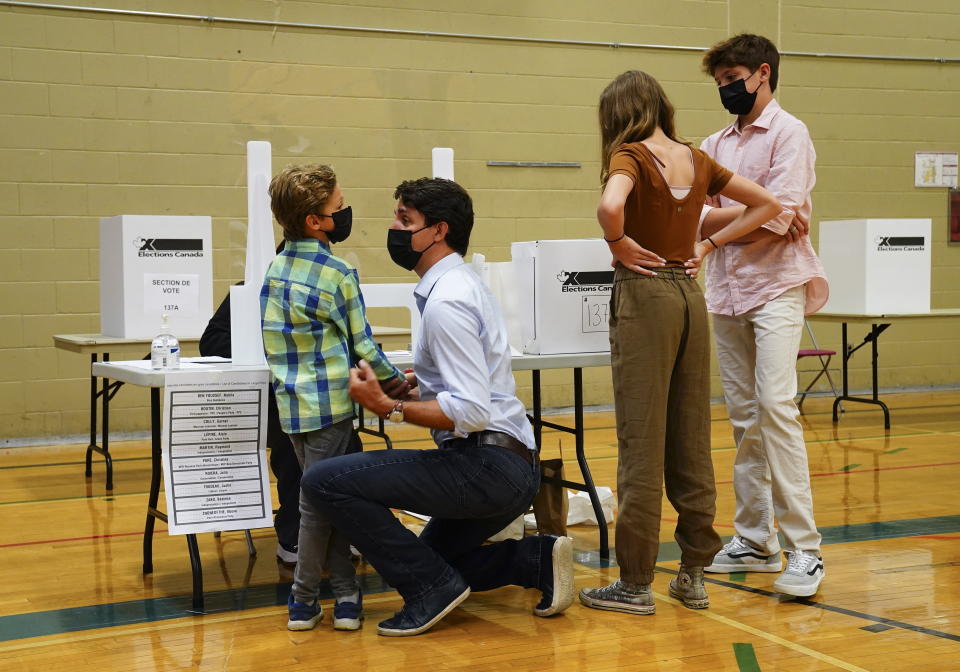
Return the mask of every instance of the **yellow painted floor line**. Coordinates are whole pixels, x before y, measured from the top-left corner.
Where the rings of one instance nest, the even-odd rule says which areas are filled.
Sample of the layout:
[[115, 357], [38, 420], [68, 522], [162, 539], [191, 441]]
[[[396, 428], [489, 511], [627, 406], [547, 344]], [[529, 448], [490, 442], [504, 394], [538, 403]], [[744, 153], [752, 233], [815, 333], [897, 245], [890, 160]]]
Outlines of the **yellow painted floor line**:
[[[764, 631], [758, 629], [741, 622], [713, 613], [708, 609], [700, 609], [696, 610], [690, 610], [700, 615], [748, 633], [806, 655], [849, 672], [871, 672], [865, 669], [838, 659]], [[667, 595], [654, 591], [654, 596], [660, 601], [684, 608], [681, 602]]]
[[[708, 609], [691, 609], [690, 612], [716, 621], [733, 628], [740, 630], [829, 664], [849, 672], [870, 672], [870, 671], [801, 645], [743, 623], [712, 612]], [[658, 601], [663, 602], [686, 609], [681, 602], [667, 595], [652, 591]], [[598, 577], [610, 578], [601, 570], [585, 569]]]

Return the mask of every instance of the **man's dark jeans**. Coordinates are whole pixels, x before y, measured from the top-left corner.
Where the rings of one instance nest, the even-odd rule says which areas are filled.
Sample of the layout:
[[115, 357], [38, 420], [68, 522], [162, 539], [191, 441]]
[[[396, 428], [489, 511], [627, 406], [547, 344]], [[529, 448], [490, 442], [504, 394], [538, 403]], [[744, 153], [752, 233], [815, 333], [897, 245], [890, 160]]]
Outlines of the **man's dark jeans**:
[[[417, 600], [452, 582], [458, 572], [475, 592], [510, 585], [540, 588], [541, 538], [533, 536], [482, 546], [483, 542], [527, 510], [539, 487], [539, 469], [521, 457], [499, 446], [478, 445], [475, 439], [448, 440], [437, 450], [380, 450], [333, 458], [316, 463], [305, 472], [301, 485], [304, 494], [325, 512], [388, 583], [396, 589], [406, 601]], [[397, 519], [390, 508], [407, 510], [433, 517], [419, 538]]]

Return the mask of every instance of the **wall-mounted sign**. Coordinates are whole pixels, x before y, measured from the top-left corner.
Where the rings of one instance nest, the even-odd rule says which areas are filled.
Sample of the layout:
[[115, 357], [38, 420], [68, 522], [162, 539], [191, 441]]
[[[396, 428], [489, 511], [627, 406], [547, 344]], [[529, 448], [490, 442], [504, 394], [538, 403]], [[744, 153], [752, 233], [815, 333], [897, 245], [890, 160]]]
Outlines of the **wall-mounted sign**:
[[915, 157], [915, 187], [951, 187], [956, 188], [958, 184], [958, 153], [936, 152], [916, 152]]

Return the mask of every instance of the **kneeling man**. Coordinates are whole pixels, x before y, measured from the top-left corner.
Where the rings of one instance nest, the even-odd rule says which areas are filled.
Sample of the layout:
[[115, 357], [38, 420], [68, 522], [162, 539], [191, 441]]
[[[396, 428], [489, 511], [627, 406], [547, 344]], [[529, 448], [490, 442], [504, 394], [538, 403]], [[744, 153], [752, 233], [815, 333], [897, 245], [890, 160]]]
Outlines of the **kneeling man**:
[[[394, 262], [422, 278], [414, 291], [422, 318], [413, 374], [408, 374], [411, 390], [398, 399], [386, 395], [366, 361], [351, 372], [350, 396], [379, 416], [431, 428], [437, 450], [377, 450], [317, 462], [303, 476], [302, 491], [321, 509], [405, 601], [401, 611], [379, 624], [378, 634], [389, 636], [416, 635], [427, 631], [471, 593], [512, 585], [539, 589], [542, 596], [533, 613], [545, 617], [564, 611], [573, 600], [572, 541], [569, 537], [532, 536], [485, 545], [484, 541], [527, 510], [539, 486], [539, 466], [534, 436], [523, 405], [516, 396], [505, 324], [495, 298], [464, 260], [473, 224], [473, 204], [466, 190], [451, 180], [424, 178], [403, 182], [396, 190], [396, 217], [388, 233], [388, 249]], [[391, 507], [432, 516], [419, 538], [391, 513]]]

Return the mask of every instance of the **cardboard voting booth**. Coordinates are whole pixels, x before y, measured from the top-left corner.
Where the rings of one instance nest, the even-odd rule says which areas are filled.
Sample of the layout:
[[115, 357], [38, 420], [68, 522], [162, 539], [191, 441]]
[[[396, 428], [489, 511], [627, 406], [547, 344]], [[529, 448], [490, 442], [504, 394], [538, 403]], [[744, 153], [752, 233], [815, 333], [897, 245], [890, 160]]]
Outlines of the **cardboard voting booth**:
[[176, 216], [120, 215], [100, 219], [100, 298], [101, 332], [105, 335], [122, 338], [152, 338], [159, 332], [162, 314], [168, 314], [171, 333], [178, 337], [200, 337], [212, 313], [212, 255], [211, 218], [207, 216]]
[[859, 219], [820, 222], [819, 255], [830, 284], [830, 297], [823, 311], [829, 313], [864, 314], [893, 314], [929, 312], [931, 279], [931, 219]]
[[609, 351], [608, 321], [609, 303], [614, 274], [609, 248], [601, 239], [580, 239], [519, 242], [512, 243], [513, 278], [516, 283], [514, 295], [519, 304], [516, 314], [520, 322], [520, 339], [523, 352], [531, 354], [556, 354], [602, 352]]

